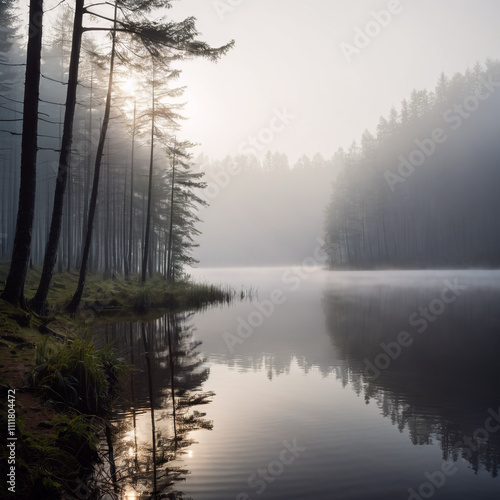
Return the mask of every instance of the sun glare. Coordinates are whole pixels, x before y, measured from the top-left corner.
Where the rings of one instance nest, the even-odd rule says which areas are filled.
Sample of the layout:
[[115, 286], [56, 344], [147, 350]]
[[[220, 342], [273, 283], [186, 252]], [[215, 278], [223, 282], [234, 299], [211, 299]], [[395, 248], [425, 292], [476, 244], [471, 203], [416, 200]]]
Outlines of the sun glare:
[[135, 99], [137, 94], [140, 89], [137, 79], [130, 77], [117, 80], [116, 84], [115, 91], [123, 100], [123, 110], [126, 112], [127, 116], [131, 117], [133, 113]]
[[120, 86], [123, 92], [127, 94], [132, 96], [136, 94], [135, 93], [138, 87], [137, 82], [135, 78], [128, 78], [121, 83]]
[[138, 498], [137, 496], [137, 492], [134, 490], [130, 490], [125, 493], [125, 499], [128, 500], [136, 500], [134, 499]]

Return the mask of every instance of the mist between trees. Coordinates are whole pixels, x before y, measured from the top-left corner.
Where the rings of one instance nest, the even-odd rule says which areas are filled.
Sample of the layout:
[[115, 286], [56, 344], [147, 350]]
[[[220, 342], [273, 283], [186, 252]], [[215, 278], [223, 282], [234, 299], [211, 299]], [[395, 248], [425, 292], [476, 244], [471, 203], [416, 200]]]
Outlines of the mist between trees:
[[[147, 1], [93, 6], [77, 0], [74, 7], [58, 6], [50, 18], [53, 27], [42, 38], [43, 0], [32, 0], [30, 4], [30, 26], [25, 60], [23, 43], [16, 41], [15, 3], [6, 1], [1, 4], [4, 18], [12, 23], [1, 33], [2, 67], [20, 69], [2, 76], [0, 105], [10, 114], [2, 118], [3, 174], [1, 259], [12, 258], [10, 270], [2, 297], [11, 302], [25, 306], [24, 285], [28, 264], [44, 263], [39, 289], [29, 305], [37, 312], [43, 312], [56, 261], [60, 269], [80, 268], [79, 284], [69, 308], [75, 310], [81, 298], [87, 269], [103, 271], [106, 279], [121, 271], [126, 277], [140, 270], [143, 282], [155, 272], [161, 272], [172, 282], [181, 275], [183, 265], [193, 262], [190, 252], [196, 232], [196, 204], [204, 204], [193, 192], [203, 186], [201, 174], [191, 172], [190, 141], [176, 139], [181, 117], [178, 99], [184, 91], [173, 84], [179, 73], [177, 63], [188, 57], [203, 57], [215, 61], [232, 47], [233, 41], [219, 48], [213, 48], [199, 40], [193, 17], [180, 22], [153, 21], [150, 17], [157, 8], [168, 9], [171, 2]], [[111, 35], [111, 41], [99, 36], [84, 36], [88, 32], [102, 32]], [[19, 91], [24, 66], [26, 70], [24, 99]]]

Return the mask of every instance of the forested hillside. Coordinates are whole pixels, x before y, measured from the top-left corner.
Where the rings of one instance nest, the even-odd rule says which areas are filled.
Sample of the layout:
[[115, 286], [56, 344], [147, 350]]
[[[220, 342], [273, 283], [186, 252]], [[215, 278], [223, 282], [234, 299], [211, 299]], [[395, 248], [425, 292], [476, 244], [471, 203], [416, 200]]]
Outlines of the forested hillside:
[[500, 108], [500, 62], [488, 61], [484, 67], [476, 63], [473, 69], [449, 78], [442, 74], [434, 90], [413, 91], [408, 101], [404, 100], [399, 110], [392, 108], [388, 118], [381, 117], [375, 136], [366, 130], [359, 145], [354, 143], [349, 151], [339, 151], [345, 165], [334, 185], [326, 215], [325, 228], [331, 267], [364, 268], [391, 267], [487, 267], [500, 265], [500, 235], [498, 231], [498, 215], [500, 208], [500, 143], [498, 139]]

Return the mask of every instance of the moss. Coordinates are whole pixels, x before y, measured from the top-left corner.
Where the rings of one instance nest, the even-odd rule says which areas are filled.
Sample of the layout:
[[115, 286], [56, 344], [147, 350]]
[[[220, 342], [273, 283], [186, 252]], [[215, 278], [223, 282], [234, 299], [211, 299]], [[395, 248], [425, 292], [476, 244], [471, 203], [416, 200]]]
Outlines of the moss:
[[98, 435], [102, 422], [96, 423], [94, 419], [85, 415], [80, 415], [65, 414], [55, 417], [51, 422], [58, 431], [57, 437], [54, 444], [59, 448], [77, 458], [80, 467], [86, 471], [90, 471], [99, 458], [98, 452], [99, 444]]
[[11, 304], [5, 301], [0, 299], [0, 331], [3, 336], [13, 335], [17, 335], [21, 333], [21, 327], [17, 319], [18, 315], [20, 316], [26, 313], [21, 311], [17, 308]]
[[[97, 429], [93, 421], [87, 417], [71, 415], [65, 415], [53, 420], [53, 433], [49, 435], [36, 434], [28, 430], [21, 416], [16, 416], [16, 498], [23, 499], [41, 498], [48, 499], [60, 499], [63, 494], [73, 492], [80, 477], [85, 477], [93, 463], [98, 459], [97, 450]], [[0, 438], [3, 444], [1, 454], [2, 468], [7, 466], [8, 451], [4, 434]], [[2, 481], [0, 487], [0, 497], [8, 498], [7, 481]], [[3, 428], [7, 428], [6, 411], [0, 415], [0, 424]]]
[[[51, 407], [37, 401], [33, 393], [16, 392], [16, 498], [25, 499], [37, 498], [60, 499], [65, 492], [71, 495], [88, 476], [98, 458], [98, 437], [106, 419], [79, 412], [107, 414], [106, 410], [119, 380], [126, 372], [110, 347], [95, 349], [92, 343], [82, 338], [77, 338], [71, 343], [48, 339], [34, 329], [22, 329], [23, 338], [37, 338], [37, 349], [33, 350], [33, 343], [28, 343], [20, 351], [24, 357], [17, 357], [15, 362], [9, 353], [10, 363], [2, 372], [0, 383], [8, 387], [19, 387], [22, 382], [15, 378], [19, 363], [28, 366], [36, 355], [31, 381], [37, 389], [37, 393], [50, 401]], [[7, 467], [6, 432], [0, 435], [2, 446], [0, 454], [1, 467]], [[6, 408], [0, 410], [0, 427], [7, 429]], [[0, 488], [0, 498], [7, 498], [6, 481], [2, 481]], [[54, 408], [61, 412], [54, 417]]]

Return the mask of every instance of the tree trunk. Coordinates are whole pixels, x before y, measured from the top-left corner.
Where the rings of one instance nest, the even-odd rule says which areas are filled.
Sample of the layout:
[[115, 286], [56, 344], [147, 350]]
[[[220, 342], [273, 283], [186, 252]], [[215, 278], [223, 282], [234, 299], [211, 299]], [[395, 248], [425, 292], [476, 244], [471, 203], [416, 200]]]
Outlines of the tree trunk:
[[154, 139], [155, 117], [155, 81], [154, 60], [153, 63], [152, 97], [152, 113], [151, 136], [150, 161], [149, 172], [148, 196], [145, 235], [142, 268], [142, 275], [141, 279], [143, 283], [146, 281], [149, 252], [150, 236], [151, 207], [153, 170], [154, 156]]
[[42, 273], [38, 290], [29, 305], [40, 314], [44, 309], [55, 265], [59, 243], [61, 230], [64, 200], [67, 180], [67, 174], [71, 150], [73, 134], [73, 126], [76, 102], [80, 53], [83, 30], [82, 22], [84, 10], [83, 5], [85, 0], [75, 0], [75, 14], [73, 28], [73, 34], [65, 112], [64, 125], [56, 186], [49, 238], [47, 243]]
[[126, 218], [127, 210], [127, 172], [125, 171], [124, 181], [123, 202], [123, 207], [122, 230], [122, 255], [124, 274], [125, 279], [127, 280], [129, 276], [129, 267], [127, 253], [127, 231], [126, 233], [127, 225], [127, 216]]
[[72, 242], [72, 232], [73, 228], [72, 219], [72, 179], [71, 166], [68, 172], [68, 185], [67, 208], [67, 271], [69, 272], [71, 268]]
[[129, 233], [128, 258], [128, 270], [126, 273], [125, 279], [130, 279], [128, 274], [133, 269], [132, 258], [132, 250], [134, 231], [133, 232], [134, 210], [134, 162], [135, 146], [136, 124], [136, 98], [134, 98], [134, 106], [133, 121], [132, 138], [131, 161], [130, 186], [130, 210]]
[[111, 232], [112, 255], [111, 264], [111, 277], [115, 280], [117, 269], [117, 243], [118, 233], [117, 229], [118, 217], [119, 217], [117, 207], [118, 204], [117, 199], [117, 180], [114, 176], [111, 178], [112, 194], [111, 192], [112, 200]]
[[99, 185], [100, 171], [110, 115], [112, 94], [114, 65], [116, 42], [117, 3], [115, 0], [114, 21], [114, 25], [112, 33], [112, 46], [108, 87], [104, 115], [96, 156], [92, 189], [89, 205], [89, 210], [86, 234], [78, 283], [77, 288], [70, 303], [67, 307], [68, 312], [75, 312], [81, 300], [85, 283], [88, 260], [92, 236], [93, 223], [96, 209], [98, 191]]
[[[85, 239], [85, 233], [87, 225], [89, 196], [90, 176], [91, 168], [92, 138], [92, 120], [93, 98], [93, 81], [94, 77], [93, 72], [93, 66], [91, 66], [91, 71], [89, 103], [89, 125], [87, 135], [88, 133], [88, 149], [86, 152], [87, 156], [86, 161], [84, 188], [84, 206], [82, 224], [81, 238], [82, 246]], [[80, 267], [81, 257], [81, 253], [78, 257], [78, 268]]]
[[170, 220], [169, 231], [168, 250], [167, 273], [167, 281], [173, 282], [173, 275], [172, 264], [173, 260], [172, 256], [173, 244], [173, 228], [174, 206], [174, 197], [175, 175], [175, 155], [176, 141], [174, 141], [174, 148], [172, 166], [172, 178], [170, 208]]
[[108, 139], [107, 150], [106, 175], [106, 207], [104, 239], [104, 258], [105, 264], [103, 276], [103, 280], [107, 280], [111, 278], [110, 264], [111, 257], [110, 254], [110, 239], [111, 235], [110, 218], [111, 203], [110, 192], [110, 149], [109, 145], [110, 141]]
[[24, 287], [30, 258], [36, 189], [36, 162], [38, 146], [38, 113], [42, 36], [43, 0], [30, 0], [29, 23], [29, 35], [27, 49], [23, 120], [22, 147], [21, 154], [21, 176], [16, 227], [13, 250], [10, 268], [2, 298], [16, 305], [20, 305], [25, 309]]

